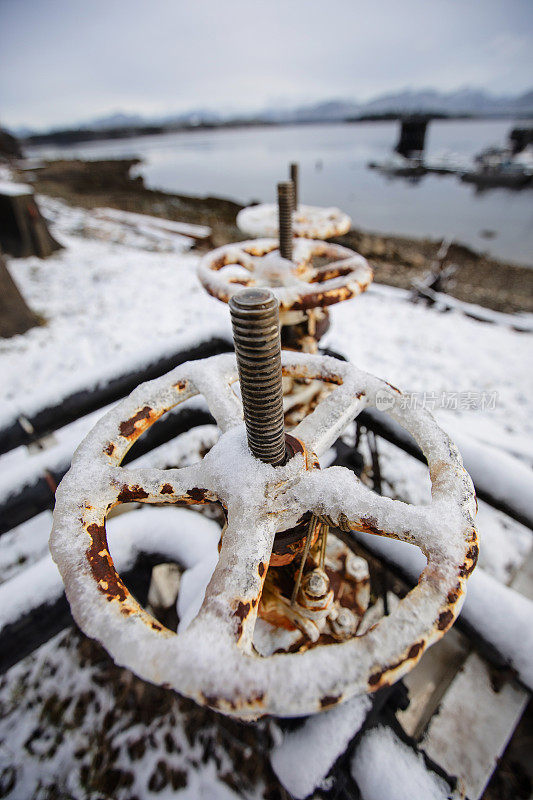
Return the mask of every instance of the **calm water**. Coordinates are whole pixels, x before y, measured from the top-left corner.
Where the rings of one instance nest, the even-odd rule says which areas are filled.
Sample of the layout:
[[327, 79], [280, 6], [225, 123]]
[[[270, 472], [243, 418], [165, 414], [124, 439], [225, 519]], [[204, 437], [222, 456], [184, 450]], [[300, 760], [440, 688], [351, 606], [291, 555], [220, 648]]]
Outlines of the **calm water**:
[[[144, 161], [140, 171], [149, 187], [180, 193], [217, 195], [246, 203], [251, 200], [274, 201], [276, 182], [287, 177], [288, 163], [293, 160], [300, 162], [301, 200], [309, 204], [337, 206], [351, 215], [355, 226], [378, 232], [437, 237], [450, 236], [479, 250], [513, 261], [533, 265], [533, 189], [516, 192], [501, 188], [481, 193], [452, 176], [426, 176], [416, 184], [399, 178], [389, 179], [366, 167], [368, 160], [387, 158], [397, 139], [399, 125], [392, 123], [340, 124], [184, 132], [128, 140], [90, 143], [67, 148], [34, 148], [31, 155], [47, 157], [116, 158], [139, 155]], [[427, 152], [431, 156], [449, 153], [471, 156], [490, 144], [503, 144], [513, 121], [434, 121], [428, 129]], [[481, 235], [485, 231], [493, 232], [492, 238]]]

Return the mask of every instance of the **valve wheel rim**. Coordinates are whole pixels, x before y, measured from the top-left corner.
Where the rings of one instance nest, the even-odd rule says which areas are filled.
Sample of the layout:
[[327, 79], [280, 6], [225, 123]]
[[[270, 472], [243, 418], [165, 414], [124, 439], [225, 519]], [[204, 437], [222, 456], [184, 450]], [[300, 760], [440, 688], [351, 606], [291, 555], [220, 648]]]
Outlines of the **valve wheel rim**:
[[[293, 262], [281, 260], [278, 239], [260, 239], [222, 246], [205, 255], [198, 266], [198, 276], [205, 289], [213, 296], [225, 302], [244, 288], [269, 287], [279, 302], [280, 312], [304, 310], [332, 305], [359, 295], [367, 289], [373, 278], [373, 271], [366, 259], [358, 253], [343, 246], [323, 241], [302, 238], [293, 240]], [[260, 268], [261, 259], [269, 255], [280, 257], [271, 273]], [[229, 266], [243, 267], [247, 274], [237, 277], [225, 275], [222, 269]], [[312, 258], [323, 258], [328, 260], [327, 264], [315, 269], [311, 265]]]
[[[320, 207], [299, 204], [292, 216], [293, 236], [312, 239], [327, 239], [345, 234], [350, 230], [351, 220], [349, 216], [336, 207]], [[237, 226], [245, 233], [252, 236], [265, 237], [275, 237], [279, 236], [278, 219], [278, 204], [258, 204], [260, 205], [246, 207], [239, 212], [236, 219]]]
[[[118, 664], [128, 667], [146, 680], [167, 686], [217, 710], [246, 719], [267, 714], [295, 716], [321, 711], [356, 694], [370, 693], [400, 678], [418, 661], [427, 646], [438, 640], [455, 621], [464, 599], [465, 584], [476, 563], [478, 548], [474, 524], [475, 494], [456, 449], [428, 413], [401, 407], [401, 393], [378, 379], [333, 358], [285, 352], [283, 356], [284, 375], [320, 379], [339, 385], [292, 432], [310, 456], [323, 453], [364, 406], [376, 401], [376, 393], [385, 391], [399, 402], [388, 411], [408, 430], [427, 454], [432, 486], [432, 503], [428, 506], [414, 506], [373, 495], [345, 467], [312, 470], [299, 453], [284, 466], [275, 468], [257, 461], [248, 451], [239, 400], [230, 388], [237, 375], [232, 353], [181, 365], [168, 375], [142, 385], [101, 420], [76, 451], [71, 468], [58, 489], [50, 547], [63, 578], [75, 620], [87, 635], [100, 641]], [[410, 542], [421, 548], [429, 561], [415, 586], [392, 613], [364, 634], [340, 644], [262, 658], [252, 652], [253, 629], [276, 530], [293, 525], [304, 509], [327, 515], [345, 530], [361, 530]], [[196, 504], [218, 500], [227, 508], [228, 522], [216, 567], [199, 614], [184, 633], [177, 634], [165, 628], [137, 603], [117, 575], [107, 544], [105, 525], [106, 514], [115, 504], [131, 502]], [[223, 432], [218, 442], [200, 463], [176, 470], [126, 469], [118, 465], [134, 442], [161, 415], [189, 397], [202, 393]], [[324, 491], [324, 476], [333, 476]], [[309, 505], [309, 495], [319, 499]], [[227, 468], [228, 453], [233, 467]]]

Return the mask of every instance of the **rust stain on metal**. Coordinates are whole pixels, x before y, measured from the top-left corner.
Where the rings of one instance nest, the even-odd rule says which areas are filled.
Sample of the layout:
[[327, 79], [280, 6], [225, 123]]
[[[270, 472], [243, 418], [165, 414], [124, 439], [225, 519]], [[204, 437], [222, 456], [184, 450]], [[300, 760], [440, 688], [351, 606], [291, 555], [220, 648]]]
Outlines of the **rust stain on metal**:
[[368, 684], [374, 690], [385, 686], [390, 685], [391, 681], [386, 677], [388, 676], [404, 664], [405, 662], [410, 660], [417, 661], [423, 651], [426, 643], [422, 640], [411, 646], [405, 657], [394, 663], [377, 671], [370, 676], [368, 680]]
[[238, 605], [234, 613], [234, 615], [238, 617], [242, 622], [248, 615], [250, 611], [250, 602], [243, 603], [242, 601], [239, 601]]
[[[307, 512], [295, 527], [276, 534], [274, 541], [273, 548], [269, 564], [276, 567], [284, 566], [292, 562], [296, 556], [304, 550], [308, 533], [308, 529], [310, 514]], [[319, 535], [318, 525], [313, 534], [311, 546], [315, 544]]]
[[479, 554], [479, 548], [476, 542], [470, 546], [466, 554], [466, 559], [459, 569], [459, 573], [461, 577], [468, 577], [473, 571], [476, 565]]
[[139, 501], [145, 499], [149, 496], [147, 492], [140, 486], [134, 486], [130, 487], [124, 484], [117, 498], [119, 502], [123, 503]]
[[188, 489], [187, 494], [194, 502], [199, 503], [210, 502], [206, 499], [209, 493], [207, 489], [201, 488], [193, 488], [189, 490]]
[[104, 451], [107, 455], [112, 456], [114, 452], [115, 448], [115, 445], [111, 442], [109, 442], [104, 449]]
[[452, 611], [448, 609], [440, 614], [438, 618], [437, 624], [438, 630], [442, 631], [446, 630], [451, 625], [454, 620], [454, 615]]
[[377, 535], [384, 536], [389, 535], [377, 526], [377, 522], [375, 518], [368, 516], [370, 517], [363, 517], [359, 520], [358, 527], [361, 531]]
[[447, 598], [448, 603], [453, 605], [457, 602], [460, 597], [462, 593], [462, 588], [461, 583], [458, 583], [454, 590], [452, 590], [448, 593]]
[[201, 692], [200, 696], [204, 704], [215, 710], [231, 710], [233, 711], [244, 710], [249, 707], [260, 706], [264, 706], [264, 693], [260, 692], [252, 694], [248, 697], [239, 696], [235, 698], [229, 698]]
[[189, 381], [183, 380], [179, 380], [174, 386], [178, 391], [182, 391], [186, 389], [188, 382]]
[[90, 567], [99, 589], [106, 595], [109, 601], [113, 600], [124, 601], [129, 593], [116, 572], [108, 549], [105, 526], [94, 523], [87, 526], [87, 531], [91, 538], [91, 543], [86, 552], [87, 557]]
[[386, 670], [376, 672], [369, 677], [368, 683], [373, 689], [382, 688], [386, 686], [390, 685], [389, 681], [383, 679], [383, 676], [390, 670], [384, 669]]
[[239, 619], [238, 627], [237, 628], [239, 638], [242, 633], [244, 620], [245, 620], [250, 612], [251, 608], [250, 602], [245, 602], [239, 601], [238, 605], [234, 612], [234, 616]]
[[[319, 379], [325, 383], [337, 385], [343, 385], [343, 379], [341, 376], [332, 374], [320, 374]], [[282, 364], [282, 375], [285, 377], [292, 377], [294, 370], [290, 367]], [[303, 374], [305, 375], [300, 376], [308, 378], [311, 376]], [[363, 392], [361, 395], [365, 394]]]
[[[126, 438], [130, 438], [147, 427], [148, 421], [151, 421], [153, 410], [150, 406], [145, 406], [129, 419], [120, 423], [119, 429], [122, 436]], [[138, 421], [142, 423], [141, 425], [137, 426]]]
[[173, 489], [171, 485], [169, 483], [165, 483], [161, 488], [160, 493], [163, 494], [171, 494], [173, 493]]
[[265, 566], [263, 562], [260, 562], [258, 566], [258, 572], [260, 577], [262, 577], [264, 575], [265, 571]]
[[326, 695], [320, 699], [320, 707], [323, 709], [334, 705], [341, 701], [342, 695]]
[[309, 279], [309, 283], [321, 283], [334, 278], [346, 276], [353, 272], [353, 268], [349, 266], [345, 267], [336, 267], [333, 265], [329, 268], [324, 268], [318, 272]]
[[418, 655], [425, 645], [425, 641], [420, 641], [412, 645], [408, 653], [407, 659], [415, 659]]
[[201, 692], [201, 696], [205, 704], [209, 707], [215, 710], [219, 708], [220, 704], [220, 699], [215, 695], [209, 695]]

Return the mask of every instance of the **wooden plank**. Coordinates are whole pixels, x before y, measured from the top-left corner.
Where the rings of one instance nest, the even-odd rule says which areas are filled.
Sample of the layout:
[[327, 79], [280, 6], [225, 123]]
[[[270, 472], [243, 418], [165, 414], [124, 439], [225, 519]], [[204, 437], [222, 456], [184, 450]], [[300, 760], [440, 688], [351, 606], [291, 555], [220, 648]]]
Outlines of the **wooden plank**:
[[[477, 800], [482, 794], [530, 699], [530, 693], [511, 677], [492, 669], [475, 653], [469, 653], [455, 676], [450, 682], [448, 668], [453, 667], [453, 636], [459, 636], [454, 629], [437, 645], [426, 653], [419, 664], [405, 680], [412, 696], [411, 708], [397, 715], [405, 731], [420, 740], [420, 746], [430, 758], [449, 774], [458, 777], [461, 788], [470, 800]], [[530, 554], [510, 585], [517, 591], [521, 591], [531, 599], [533, 595], [533, 556]], [[465, 639], [461, 636], [463, 652], [465, 648]], [[439, 689], [440, 679], [446, 684]], [[456, 647], [456, 655], [460, 660], [460, 652]]]
[[429, 757], [449, 774], [458, 777], [462, 789], [470, 800], [477, 800], [482, 794], [529, 700], [529, 694], [512, 679], [496, 685], [490, 668], [473, 652], [467, 660], [448, 690], [437, 713], [433, 716], [420, 745]]
[[111, 208], [104, 208], [95, 210], [95, 216], [101, 219], [117, 222], [134, 227], [141, 226], [148, 226], [166, 232], [182, 235], [199, 240], [204, 240], [209, 238], [211, 234], [211, 228], [207, 226], [199, 225], [166, 219], [145, 214], [124, 211]]

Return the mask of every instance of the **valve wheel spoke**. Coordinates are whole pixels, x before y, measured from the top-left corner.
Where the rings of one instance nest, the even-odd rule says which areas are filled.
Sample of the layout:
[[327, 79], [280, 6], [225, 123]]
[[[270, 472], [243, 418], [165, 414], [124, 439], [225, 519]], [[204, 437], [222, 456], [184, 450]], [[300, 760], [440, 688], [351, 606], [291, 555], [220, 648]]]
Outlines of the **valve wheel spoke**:
[[[234, 519], [234, 513], [231, 505], [228, 509], [228, 523], [223, 533], [218, 562], [207, 588], [204, 600], [198, 616], [192, 624], [200, 626], [206, 618], [216, 618], [239, 648], [247, 652], [251, 652], [252, 638], [258, 607], [271, 554], [275, 531], [275, 525], [273, 521], [250, 514], [245, 524]], [[245, 540], [247, 546], [242, 548]]]
[[229, 428], [241, 423], [243, 419], [242, 405], [240, 400], [234, 391], [233, 384], [238, 380], [238, 375], [234, 357], [229, 354], [221, 363], [213, 362], [204, 369], [197, 367], [200, 362], [190, 365], [194, 371], [194, 383], [198, 391], [204, 398], [211, 413], [215, 419], [218, 426], [222, 432], [226, 432]]
[[205, 486], [207, 482], [202, 462], [187, 467], [172, 469], [145, 468], [141, 469], [115, 468], [110, 474], [111, 483], [117, 487], [117, 502], [165, 503], [198, 504], [214, 502], [218, 499], [215, 493], [208, 490]]

